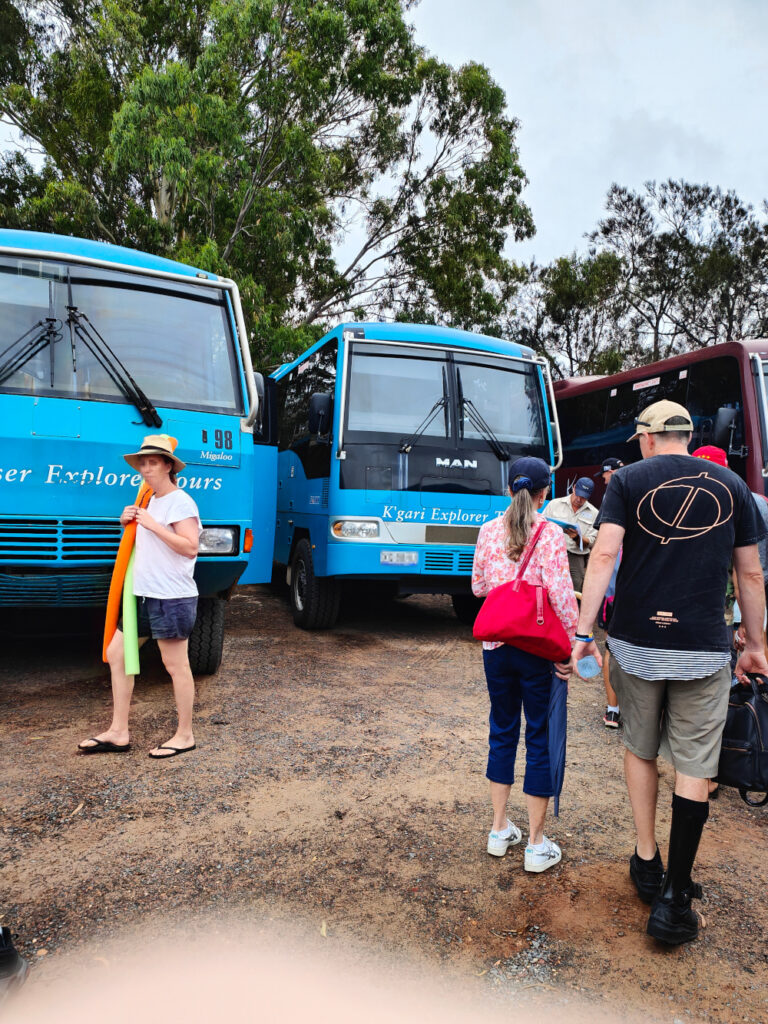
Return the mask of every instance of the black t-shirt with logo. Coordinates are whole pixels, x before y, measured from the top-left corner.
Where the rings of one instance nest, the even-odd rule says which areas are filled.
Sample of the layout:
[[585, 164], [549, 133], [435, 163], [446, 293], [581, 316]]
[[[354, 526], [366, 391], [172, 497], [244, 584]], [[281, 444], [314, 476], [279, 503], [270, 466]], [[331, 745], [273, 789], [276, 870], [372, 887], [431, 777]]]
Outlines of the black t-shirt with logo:
[[728, 651], [730, 644], [723, 613], [725, 594], [733, 548], [754, 544], [767, 534], [747, 485], [731, 470], [688, 455], [658, 455], [620, 469], [611, 476], [600, 512], [600, 524], [613, 523], [624, 527], [623, 555], [617, 579], [615, 607], [609, 635], [638, 646], [671, 650]]

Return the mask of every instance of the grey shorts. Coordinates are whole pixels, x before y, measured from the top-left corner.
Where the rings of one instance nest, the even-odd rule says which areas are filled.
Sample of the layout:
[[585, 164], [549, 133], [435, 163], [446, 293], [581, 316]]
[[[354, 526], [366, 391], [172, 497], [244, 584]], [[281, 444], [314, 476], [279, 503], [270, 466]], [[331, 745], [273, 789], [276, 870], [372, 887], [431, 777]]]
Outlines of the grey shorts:
[[711, 675], [701, 679], [687, 680], [650, 681], [624, 671], [614, 655], [610, 660], [610, 679], [619, 701], [624, 727], [624, 743], [628, 750], [644, 760], [654, 760], [660, 753], [672, 762], [678, 772], [696, 778], [712, 778], [717, 775], [722, 735], [726, 719], [731, 681], [730, 666], [725, 666]]

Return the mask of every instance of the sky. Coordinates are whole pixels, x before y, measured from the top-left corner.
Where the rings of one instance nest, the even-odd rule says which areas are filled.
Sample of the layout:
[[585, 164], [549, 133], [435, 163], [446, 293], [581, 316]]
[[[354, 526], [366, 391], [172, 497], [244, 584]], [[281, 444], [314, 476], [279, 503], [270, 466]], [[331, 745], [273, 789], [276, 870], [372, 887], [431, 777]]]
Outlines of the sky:
[[521, 164], [530, 182], [523, 197], [531, 208], [537, 231], [533, 240], [508, 245], [512, 259], [547, 263], [562, 255], [586, 251], [588, 234], [603, 214], [606, 194], [613, 181], [637, 190], [648, 180], [679, 179], [731, 189], [758, 210], [768, 195], [768, 4], [763, 0], [456, 0], [423, 0], [410, 13], [418, 41], [438, 58], [457, 66], [472, 60], [484, 64], [507, 94], [509, 114], [520, 120], [518, 143]]

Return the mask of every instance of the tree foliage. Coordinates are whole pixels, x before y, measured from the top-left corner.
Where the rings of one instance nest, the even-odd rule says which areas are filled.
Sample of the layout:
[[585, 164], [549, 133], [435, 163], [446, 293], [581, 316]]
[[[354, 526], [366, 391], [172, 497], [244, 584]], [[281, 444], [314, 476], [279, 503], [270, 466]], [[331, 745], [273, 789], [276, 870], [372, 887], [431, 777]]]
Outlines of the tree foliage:
[[506, 333], [547, 355], [556, 374], [566, 376], [612, 372], [719, 342], [768, 336], [768, 221], [764, 210], [762, 219], [732, 191], [670, 180], [658, 185], [651, 181], [639, 192], [614, 184], [607, 195], [606, 214], [589, 237], [589, 255], [560, 258], [547, 267], [529, 267], [526, 285], [515, 298], [514, 314], [507, 320]]
[[724, 341], [765, 335], [768, 324], [768, 224], [759, 221], [750, 206], [741, 202], [733, 191], [670, 180], [657, 186], [655, 182], [647, 182], [643, 194], [613, 185], [607, 198], [607, 214], [590, 237], [596, 247], [619, 256], [623, 267], [623, 293], [629, 312], [629, 321], [652, 359], [664, 358], [678, 352]]
[[406, 0], [51, 0], [36, 3], [0, 0], [0, 11], [9, 14], [10, 58], [0, 79], [0, 113], [45, 155], [40, 169], [13, 151], [0, 164], [0, 221], [4, 224], [83, 235], [149, 250], [234, 277], [239, 282], [258, 360], [270, 362], [318, 337], [324, 324], [350, 312], [363, 317], [415, 315], [497, 334], [520, 273], [503, 255], [507, 237], [524, 238], [534, 231], [530, 213], [519, 197], [525, 181], [515, 145], [516, 122], [506, 114], [504, 93], [480, 64], [454, 68], [423, 52], [405, 19]]
[[584, 374], [617, 372], [621, 367], [626, 353], [619, 327], [626, 307], [621, 293], [622, 262], [615, 254], [605, 252], [589, 257], [579, 257], [576, 253], [556, 260], [549, 267], [529, 267], [528, 281], [508, 325], [511, 336], [520, 343], [526, 344], [548, 357], [555, 376], [575, 376]]

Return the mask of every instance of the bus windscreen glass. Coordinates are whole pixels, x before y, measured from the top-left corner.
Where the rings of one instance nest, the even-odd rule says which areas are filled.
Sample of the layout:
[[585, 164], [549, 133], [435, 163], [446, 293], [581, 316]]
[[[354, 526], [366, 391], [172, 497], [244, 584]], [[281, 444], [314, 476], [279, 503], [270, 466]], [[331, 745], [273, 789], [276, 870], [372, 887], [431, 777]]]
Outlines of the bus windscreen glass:
[[[361, 347], [354, 349], [350, 376], [348, 426], [350, 432], [380, 433], [406, 436], [416, 432], [433, 409], [434, 417], [424, 433], [424, 437], [450, 438], [450, 417], [447, 403], [446, 368], [446, 352], [435, 351], [426, 355], [422, 350], [379, 346]], [[445, 399], [447, 404], [434, 410], [435, 404]]]
[[[479, 357], [456, 356], [456, 366], [461, 396], [474, 407], [499, 441], [516, 449], [524, 448], [526, 454], [534, 454], [548, 461], [549, 455], [539, 380], [535, 366], [522, 363], [507, 364]], [[481, 442], [485, 435], [467, 415], [467, 409], [462, 409], [461, 434], [465, 441]]]
[[58, 262], [0, 257], [0, 392], [89, 400], [125, 402], [125, 398], [102, 363], [70, 327], [69, 290], [71, 286], [71, 302], [92, 332], [94, 328], [155, 406], [233, 413], [242, 413], [243, 407], [237, 375], [233, 338], [223, 292], [172, 281], [155, 280], [128, 272], [113, 272]]

